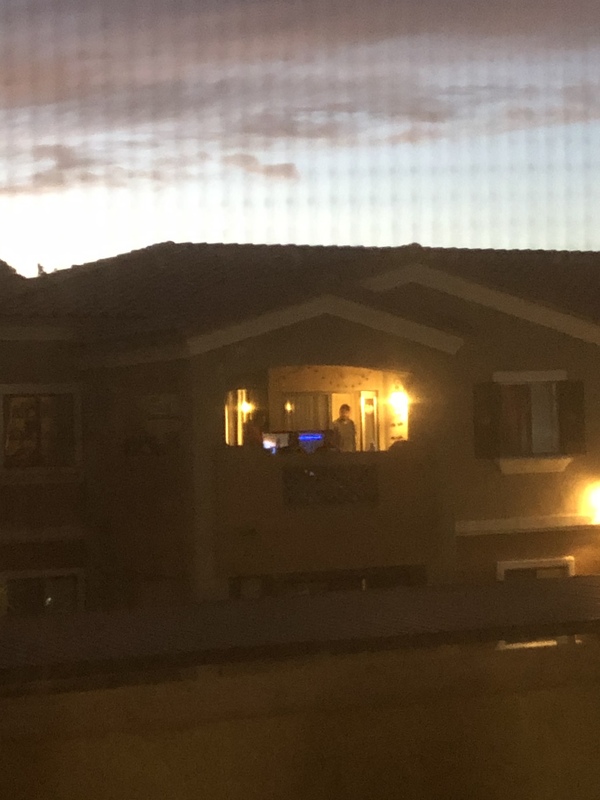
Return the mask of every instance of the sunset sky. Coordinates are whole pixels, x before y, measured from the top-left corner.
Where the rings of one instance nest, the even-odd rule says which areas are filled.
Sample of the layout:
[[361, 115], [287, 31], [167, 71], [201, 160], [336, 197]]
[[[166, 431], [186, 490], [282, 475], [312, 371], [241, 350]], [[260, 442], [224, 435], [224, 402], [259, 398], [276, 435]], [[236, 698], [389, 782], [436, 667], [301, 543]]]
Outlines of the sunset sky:
[[317, 0], [274, 2], [243, 0], [2, 0], [0, 6], [0, 257], [26, 274], [34, 274], [39, 261], [47, 269], [61, 268], [164, 241], [398, 245], [414, 242], [438, 246], [600, 249], [600, 0]]

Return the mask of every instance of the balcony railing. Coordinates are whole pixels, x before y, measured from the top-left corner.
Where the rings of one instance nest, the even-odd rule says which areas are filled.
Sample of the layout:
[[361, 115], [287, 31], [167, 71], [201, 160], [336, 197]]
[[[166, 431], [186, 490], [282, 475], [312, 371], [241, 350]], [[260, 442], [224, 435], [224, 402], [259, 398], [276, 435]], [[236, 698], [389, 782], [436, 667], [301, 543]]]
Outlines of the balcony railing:
[[[369, 503], [374, 504], [379, 500], [377, 468], [376, 463], [352, 463], [353, 456], [344, 456], [341, 461], [330, 457], [315, 456], [309, 464], [305, 463], [292, 465], [284, 464], [282, 468], [283, 498], [286, 506], [306, 506], [326, 504]], [[328, 463], [324, 463], [326, 458]]]
[[427, 565], [439, 535], [439, 481], [429, 458], [419, 449], [408, 444], [397, 452], [379, 452], [271, 455], [259, 450], [232, 447], [220, 450], [215, 457], [215, 516], [217, 528], [216, 543], [220, 568], [227, 575], [257, 575], [407, 565]]

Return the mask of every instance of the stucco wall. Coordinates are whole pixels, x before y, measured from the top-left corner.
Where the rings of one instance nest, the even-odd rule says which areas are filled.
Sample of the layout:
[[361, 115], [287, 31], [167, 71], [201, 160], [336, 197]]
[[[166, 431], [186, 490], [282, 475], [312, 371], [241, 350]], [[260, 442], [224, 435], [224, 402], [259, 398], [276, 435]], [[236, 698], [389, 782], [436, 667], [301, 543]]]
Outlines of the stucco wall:
[[[85, 486], [83, 470], [58, 478], [49, 475], [42, 479], [28, 475], [26, 471], [17, 470], [0, 475], [0, 571], [13, 572], [65, 568], [84, 568], [88, 565], [84, 543], [86, 525], [85, 502]], [[12, 387], [68, 384], [82, 388], [78, 360], [78, 347], [72, 341], [0, 341], [0, 385], [10, 391]], [[61, 530], [69, 530], [68, 541], [61, 541]], [[74, 532], [80, 536], [80, 541], [72, 541]]]
[[[398, 453], [367, 453], [354, 456], [342, 455], [285, 457], [234, 449], [223, 452], [217, 461], [218, 479], [216, 483], [218, 512], [217, 547], [219, 570], [229, 576], [353, 569], [381, 566], [427, 565], [431, 579], [436, 572], [439, 553], [447, 543], [449, 532], [436, 501], [438, 476], [425, 454], [412, 449]], [[285, 504], [282, 471], [289, 467], [318, 469], [323, 466], [342, 469], [349, 464], [360, 464], [375, 471], [379, 494], [378, 503], [361, 502], [342, 504], [291, 507]]]
[[86, 461], [88, 473], [88, 513], [95, 532], [94, 553], [99, 580], [97, 591], [100, 602], [145, 604], [177, 602], [188, 596], [192, 547], [191, 536], [192, 494], [190, 416], [191, 392], [188, 383], [187, 364], [176, 361], [133, 367], [117, 368], [87, 373], [88, 403], [86, 417]]

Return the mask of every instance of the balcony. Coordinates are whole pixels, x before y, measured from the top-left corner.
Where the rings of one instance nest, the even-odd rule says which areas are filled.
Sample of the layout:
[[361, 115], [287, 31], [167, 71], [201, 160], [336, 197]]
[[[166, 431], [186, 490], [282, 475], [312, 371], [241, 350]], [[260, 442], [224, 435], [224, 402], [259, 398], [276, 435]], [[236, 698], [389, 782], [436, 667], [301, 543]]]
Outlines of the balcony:
[[275, 455], [253, 448], [222, 448], [215, 455], [217, 546], [220, 571], [228, 576], [273, 574], [413, 565], [426, 565], [435, 555], [441, 524], [435, 466], [427, 453], [413, 443], [408, 442], [393, 451], [299, 455]]

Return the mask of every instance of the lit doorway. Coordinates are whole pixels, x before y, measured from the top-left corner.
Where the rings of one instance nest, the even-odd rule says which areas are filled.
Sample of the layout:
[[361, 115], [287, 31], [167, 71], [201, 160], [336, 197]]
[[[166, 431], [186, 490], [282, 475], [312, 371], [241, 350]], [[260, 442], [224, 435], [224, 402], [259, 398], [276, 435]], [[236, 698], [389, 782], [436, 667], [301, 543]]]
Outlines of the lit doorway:
[[375, 451], [379, 450], [379, 429], [377, 391], [361, 391], [360, 396], [360, 433], [361, 449], [364, 451]]

